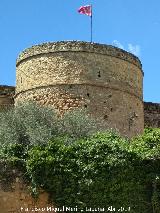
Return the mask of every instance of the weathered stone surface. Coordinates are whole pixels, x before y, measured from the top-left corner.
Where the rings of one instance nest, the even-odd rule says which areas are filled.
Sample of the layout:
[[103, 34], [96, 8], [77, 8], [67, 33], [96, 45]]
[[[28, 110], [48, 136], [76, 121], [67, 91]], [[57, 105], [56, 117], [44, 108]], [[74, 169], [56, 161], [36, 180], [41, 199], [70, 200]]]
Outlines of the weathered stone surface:
[[144, 102], [144, 116], [145, 126], [147, 127], [151, 127], [155, 128], [156, 127], [160, 128], [160, 104], [156, 103], [148, 102]]
[[48, 43], [32, 47], [22, 52], [17, 60], [17, 77], [15, 102], [30, 100], [34, 100], [44, 105], [49, 105], [54, 107], [63, 114], [67, 110], [73, 109], [77, 107], [85, 107], [93, 117], [98, 119], [101, 126], [115, 129], [123, 135], [131, 137], [142, 133], [144, 126], [143, 103], [143, 87], [142, 89], [143, 73], [141, 64], [138, 58], [131, 54], [118, 48], [107, 45], [93, 44], [85, 42], [59, 42], [55, 43]]
[[0, 110], [5, 109], [14, 105], [14, 101], [13, 97], [15, 93], [15, 87], [11, 86], [2, 86], [1, 84], [0, 89]]
[[[17, 182], [13, 183], [12, 186], [14, 190], [10, 191], [2, 191], [4, 190], [0, 189], [0, 213], [19, 213], [26, 212], [30, 213], [32, 212], [36, 212], [36, 209], [40, 209], [41, 211], [38, 212], [42, 212], [42, 208], [43, 209], [48, 209], [46, 208], [54, 205], [48, 203], [48, 194], [44, 192], [41, 192], [39, 196], [38, 200], [34, 199], [28, 189], [28, 186], [23, 184], [24, 183], [17, 179]], [[43, 211], [45, 213], [49, 212], [46, 210], [47, 211]]]
[[[25, 182], [23, 178], [23, 174], [16, 169], [9, 165], [5, 162], [0, 162], [0, 169], [1, 167], [0, 176], [0, 213], [22, 213], [29, 212], [27, 213], [36, 212], [38, 211], [33, 211], [39, 208], [41, 211], [38, 212], [42, 212], [42, 208], [43, 209], [47, 209], [47, 207], [54, 207], [52, 206], [54, 205], [49, 203], [48, 194], [43, 191], [40, 191], [39, 198], [35, 199], [31, 196], [31, 192], [29, 188], [29, 185]], [[49, 212], [46, 210], [47, 211], [43, 211], [45, 213]]]
[[21, 53], [17, 59], [17, 64], [23, 60], [27, 59], [29, 57], [35, 56], [41, 54], [59, 52], [77, 52], [75, 51], [82, 52], [86, 52], [102, 54], [107, 55], [114, 57], [121, 58], [119, 59], [125, 60], [137, 66], [141, 69], [142, 67], [141, 63], [139, 59], [139, 58], [134, 55], [119, 48], [109, 45], [93, 43], [91, 43], [80, 41], [61, 41], [59, 42], [52, 42], [44, 43], [40, 45], [36, 45], [26, 49]]

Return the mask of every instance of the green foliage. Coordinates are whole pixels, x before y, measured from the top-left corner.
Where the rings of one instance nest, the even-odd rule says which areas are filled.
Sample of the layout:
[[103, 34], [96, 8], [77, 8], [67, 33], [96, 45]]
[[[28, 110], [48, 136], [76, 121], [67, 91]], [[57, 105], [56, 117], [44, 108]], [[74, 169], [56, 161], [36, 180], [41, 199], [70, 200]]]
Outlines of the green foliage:
[[60, 121], [58, 131], [59, 131], [59, 135], [69, 135], [73, 140], [73, 141], [78, 138], [82, 138], [87, 137], [99, 129], [98, 128], [96, 125], [95, 121], [88, 116], [86, 111], [82, 109], [77, 109], [75, 110], [66, 112]]
[[[118, 209], [123, 206], [126, 209], [131, 208], [130, 213], [160, 213], [160, 207], [160, 129], [146, 129], [142, 136], [129, 140], [122, 138], [113, 132], [96, 132], [96, 127], [94, 122], [82, 110], [68, 113], [62, 118], [57, 117], [55, 112], [50, 109], [40, 107], [30, 103], [26, 105], [21, 105], [5, 113], [0, 113], [0, 142], [1, 146], [0, 153], [0, 158], [15, 163], [14, 165], [21, 166], [28, 179], [31, 183], [33, 195], [38, 195], [39, 188], [42, 188], [48, 192], [51, 198], [57, 206], [66, 206], [82, 208], [89, 207], [95, 208], [99, 207], [104, 208], [106, 213], [108, 207], [112, 206]], [[121, 212], [117, 210], [114, 212]]]
[[148, 190], [150, 190], [150, 197], [152, 205], [153, 213], [159, 213], [160, 211], [160, 129], [158, 128], [153, 129], [151, 128], [147, 128], [142, 136], [136, 138], [132, 140], [128, 150], [130, 152], [135, 152], [137, 156], [138, 156], [142, 159], [141, 161], [144, 165], [146, 173], [146, 179], [148, 183]]
[[27, 145], [43, 144], [51, 138], [57, 131], [57, 124], [53, 123], [57, 121], [56, 114], [50, 109], [42, 107], [40, 107], [37, 105], [32, 103], [28, 103], [26, 104], [21, 104], [17, 106], [13, 109], [6, 112], [4, 112], [0, 113], [0, 141], [1, 145], [4, 144], [25, 144], [23, 145], [29, 144]]
[[135, 138], [131, 141], [131, 145], [130, 148], [134, 150], [137, 154], [146, 159], [146, 158], [150, 159], [153, 158], [157, 159], [160, 155], [160, 129], [158, 128], [153, 129], [149, 128], [147, 129], [145, 129], [145, 131], [143, 135], [139, 137]]
[[77, 206], [80, 208], [85, 208], [86, 206], [95, 207], [99, 207], [107, 209], [110, 205], [116, 208], [125, 207], [125, 208], [132, 207], [130, 212], [137, 213], [151, 213], [153, 209], [157, 213], [159, 212], [159, 187], [158, 170], [154, 168], [160, 163], [148, 159], [148, 155], [144, 159], [144, 154], [142, 153], [143, 158], [137, 154], [137, 145], [136, 148], [127, 141], [112, 132], [107, 132], [105, 133], [98, 133], [86, 139], [78, 140], [71, 144], [65, 146], [66, 137], [54, 138], [46, 147], [35, 147], [30, 150], [27, 162], [27, 171], [31, 178], [33, 186], [37, 189], [43, 187], [53, 198], [57, 205], [62, 206]]
[[0, 112], [0, 144], [1, 150], [7, 146], [11, 146], [16, 144], [23, 144], [26, 149], [28, 149], [28, 146], [41, 145], [45, 144], [53, 137], [66, 134], [70, 135], [70, 139], [67, 140], [71, 143], [75, 138], [84, 137], [90, 135], [94, 131], [96, 127], [94, 122], [88, 117], [86, 113], [81, 110], [77, 110], [72, 112], [68, 112], [65, 116], [61, 118], [57, 116], [56, 112], [52, 109], [45, 107], [41, 107], [34, 103], [30, 102], [25, 104], [20, 104], [13, 109], [6, 111]]

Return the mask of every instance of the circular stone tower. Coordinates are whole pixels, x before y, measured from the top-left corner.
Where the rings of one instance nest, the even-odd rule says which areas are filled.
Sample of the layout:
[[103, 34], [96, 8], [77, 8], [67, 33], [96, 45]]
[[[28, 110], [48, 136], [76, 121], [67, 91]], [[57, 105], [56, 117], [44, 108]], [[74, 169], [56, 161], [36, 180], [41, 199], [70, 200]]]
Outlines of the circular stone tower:
[[36, 101], [44, 105], [50, 105], [57, 109], [60, 113], [64, 113], [67, 110], [74, 109], [78, 107], [86, 108], [92, 117], [98, 119], [99, 124], [106, 128], [110, 128], [118, 130], [122, 135], [130, 137], [135, 136], [142, 133], [144, 128], [143, 97], [143, 73], [141, 64], [138, 58], [132, 54], [118, 48], [109, 45], [105, 45], [85, 42], [68, 41], [64, 42], [46, 43], [29, 48], [22, 52], [17, 59], [17, 83], [15, 99], [16, 104], [21, 101], [32, 100]]

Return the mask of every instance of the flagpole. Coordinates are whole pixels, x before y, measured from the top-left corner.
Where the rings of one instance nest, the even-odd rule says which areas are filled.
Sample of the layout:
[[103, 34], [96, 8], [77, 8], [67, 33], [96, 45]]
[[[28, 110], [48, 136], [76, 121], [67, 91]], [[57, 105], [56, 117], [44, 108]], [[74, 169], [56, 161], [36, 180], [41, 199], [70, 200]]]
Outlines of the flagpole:
[[93, 14], [92, 7], [92, 3], [91, 6], [91, 42], [92, 44], [93, 36], [93, 19], [92, 21], [93, 17], [92, 19]]
[[90, 32], [90, 38], [91, 36], [90, 41], [92, 44], [93, 40], [92, 42], [93, 38], [93, 29], [92, 22], [93, 18], [92, 11], [92, 4], [89, 5], [83, 6], [81, 6], [78, 10], [78, 11], [80, 14], [84, 14], [88, 16], [90, 16], [91, 20], [90, 18], [90, 26], [91, 24], [90, 29], [91, 27]]

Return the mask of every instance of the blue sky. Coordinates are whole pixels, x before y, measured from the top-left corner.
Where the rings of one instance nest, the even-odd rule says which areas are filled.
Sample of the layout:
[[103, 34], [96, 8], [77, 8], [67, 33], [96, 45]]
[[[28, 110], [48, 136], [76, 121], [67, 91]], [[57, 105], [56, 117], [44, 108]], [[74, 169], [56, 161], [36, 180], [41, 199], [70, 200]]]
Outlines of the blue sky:
[[113, 44], [133, 53], [139, 56], [143, 66], [144, 76], [144, 101], [160, 102], [160, 52], [160, 0], [85, 0], [1, 0], [0, 5], [0, 48], [1, 52], [0, 57], [0, 85], [15, 85], [15, 65], [16, 59], [20, 51], [35, 44], [52, 41], [67, 40], [77, 40], [90, 41], [90, 18], [84, 15], [78, 14], [77, 9], [82, 5], [93, 4], [93, 41], [98, 43]]

